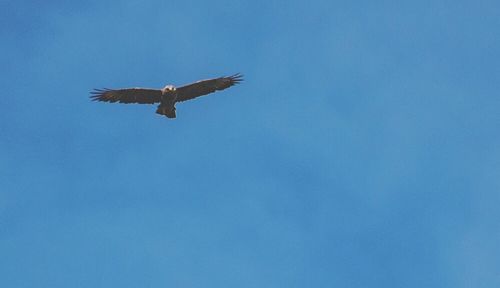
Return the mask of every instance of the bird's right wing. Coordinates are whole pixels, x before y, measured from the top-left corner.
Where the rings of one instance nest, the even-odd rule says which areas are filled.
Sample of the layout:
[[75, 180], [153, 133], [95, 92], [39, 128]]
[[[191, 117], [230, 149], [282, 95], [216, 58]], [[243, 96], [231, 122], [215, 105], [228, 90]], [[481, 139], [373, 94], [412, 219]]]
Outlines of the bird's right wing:
[[212, 79], [203, 80], [190, 84], [177, 88], [177, 101], [180, 102], [188, 100], [214, 92], [219, 90], [223, 90], [228, 88], [243, 81], [243, 76], [239, 73], [231, 76], [223, 77], [216, 78]]
[[116, 103], [114, 102], [124, 103], [129, 104], [127, 103], [149, 104], [158, 103], [161, 101], [161, 97], [162, 93], [161, 90], [141, 88], [134, 88], [120, 89], [116, 90], [104, 88], [105, 89], [95, 89], [90, 93], [93, 94], [89, 97], [94, 101], [98, 101]]

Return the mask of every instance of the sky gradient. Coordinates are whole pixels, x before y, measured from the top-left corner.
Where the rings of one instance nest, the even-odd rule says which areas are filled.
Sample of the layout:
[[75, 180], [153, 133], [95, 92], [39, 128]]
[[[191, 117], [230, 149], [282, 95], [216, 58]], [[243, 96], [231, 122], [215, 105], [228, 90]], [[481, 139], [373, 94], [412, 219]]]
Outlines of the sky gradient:
[[[125, 1], [2, 1], [0, 5], [0, 86], [0, 287], [500, 287], [500, 68], [500, 5], [499, 1]], [[167, 84], [181, 85], [202, 79], [238, 73], [244, 74], [245, 82], [224, 91], [177, 105], [177, 119], [171, 121], [154, 113], [156, 106], [97, 103], [89, 101], [89, 91], [95, 88], [149, 87], [160, 88]]]

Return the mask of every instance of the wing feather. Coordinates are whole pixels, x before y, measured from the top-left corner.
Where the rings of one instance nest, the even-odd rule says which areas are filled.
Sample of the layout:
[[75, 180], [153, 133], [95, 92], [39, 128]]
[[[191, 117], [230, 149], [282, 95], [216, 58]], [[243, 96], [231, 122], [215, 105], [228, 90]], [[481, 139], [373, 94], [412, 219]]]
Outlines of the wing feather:
[[161, 90], [154, 89], [138, 88], [134, 88], [118, 89], [118, 90], [103, 88], [105, 89], [94, 89], [94, 91], [90, 92], [91, 94], [90, 98], [94, 101], [98, 101], [115, 103], [116, 102], [128, 104], [128, 103], [149, 104], [157, 103], [161, 101], [161, 97], [162, 93]]
[[243, 81], [243, 75], [238, 73], [230, 76], [211, 79], [203, 80], [177, 88], [177, 101], [180, 102], [196, 98], [197, 97], [212, 93], [218, 90], [223, 90], [230, 87]]

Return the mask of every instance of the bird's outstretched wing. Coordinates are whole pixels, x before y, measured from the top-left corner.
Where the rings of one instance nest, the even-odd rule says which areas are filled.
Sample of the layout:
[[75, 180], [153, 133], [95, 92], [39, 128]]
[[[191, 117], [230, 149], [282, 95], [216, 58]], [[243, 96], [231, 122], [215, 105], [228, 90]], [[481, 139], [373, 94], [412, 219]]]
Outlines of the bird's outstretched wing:
[[116, 90], [104, 88], [105, 89], [95, 89], [90, 93], [93, 94], [89, 97], [94, 101], [98, 101], [116, 103], [114, 102], [125, 103], [151, 104], [160, 102], [162, 93], [161, 90], [141, 88], [134, 88], [120, 89]]
[[242, 75], [238, 73], [231, 76], [198, 81], [194, 83], [190, 84], [177, 88], [177, 101], [180, 102], [188, 100], [214, 92], [218, 90], [223, 90], [230, 87], [243, 81]]

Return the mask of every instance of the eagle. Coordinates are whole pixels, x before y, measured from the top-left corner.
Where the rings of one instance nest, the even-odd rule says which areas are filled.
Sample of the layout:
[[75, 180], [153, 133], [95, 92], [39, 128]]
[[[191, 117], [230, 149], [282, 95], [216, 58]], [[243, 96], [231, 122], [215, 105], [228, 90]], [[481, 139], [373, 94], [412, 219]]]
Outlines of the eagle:
[[156, 113], [171, 118], [176, 118], [176, 112], [175, 103], [189, 100], [221, 90], [228, 88], [243, 81], [243, 76], [239, 73], [233, 75], [210, 79], [202, 80], [176, 88], [174, 85], [167, 85], [162, 89], [138, 88], [112, 89], [105, 88], [101, 89], [94, 89], [91, 93], [90, 97], [92, 101], [97, 101], [115, 103], [115, 102], [128, 104], [132, 103], [143, 104], [152, 104], [159, 103]]

